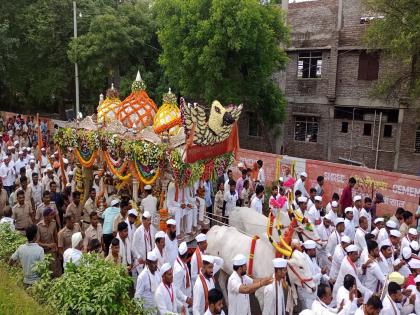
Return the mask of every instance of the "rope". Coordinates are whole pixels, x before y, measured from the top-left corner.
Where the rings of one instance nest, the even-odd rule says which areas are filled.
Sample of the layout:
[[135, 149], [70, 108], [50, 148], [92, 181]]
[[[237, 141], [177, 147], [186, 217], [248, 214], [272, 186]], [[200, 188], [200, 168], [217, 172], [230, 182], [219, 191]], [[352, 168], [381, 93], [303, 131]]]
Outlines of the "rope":
[[[228, 227], [232, 227], [234, 227], [230, 225], [224, 222], [222, 222], [218, 220], [211, 218], [207, 215], [205, 213], [204, 217], [209, 219], [210, 220], [221, 224]], [[251, 235], [235, 227], [234, 228], [236, 229], [243, 234], [252, 238], [254, 236], [252, 235]]]

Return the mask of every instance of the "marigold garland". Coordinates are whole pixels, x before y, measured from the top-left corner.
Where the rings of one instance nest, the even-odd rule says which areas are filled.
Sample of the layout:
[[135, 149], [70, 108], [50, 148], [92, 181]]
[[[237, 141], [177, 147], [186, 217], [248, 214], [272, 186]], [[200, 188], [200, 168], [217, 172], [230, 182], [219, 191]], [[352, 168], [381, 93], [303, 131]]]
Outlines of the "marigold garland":
[[129, 172], [125, 175], [122, 174], [127, 170], [127, 166], [129, 166], [129, 165], [128, 161], [125, 161], [122, 165], [119, 170], [115, 167], [114, 166], [110, 160], [108, 155], [106, 154], [104, 154], [105, 160], [111, 172], [119, 179], [123, 181], [126, 181], [133, 175]]
[[82, 165], [83, 167], [88, 168], [92, 167], [95, 162], [96, 161], [97, 153], [96, 151], [93, 151], [89, 159], [87, 160], [83, 157], [78, 148], [75, 148], [74, 153], [77, 158]]
[[136, 179], [146, 185], [150, 185], [154, 184], [158, 177], [160, 173], [160, 171], [158, 167], [154, 175], [150, 178], [145, 178], [138, 169], [137, 164], [134, 160], [130, 164], [130, 166], [131, 172]]

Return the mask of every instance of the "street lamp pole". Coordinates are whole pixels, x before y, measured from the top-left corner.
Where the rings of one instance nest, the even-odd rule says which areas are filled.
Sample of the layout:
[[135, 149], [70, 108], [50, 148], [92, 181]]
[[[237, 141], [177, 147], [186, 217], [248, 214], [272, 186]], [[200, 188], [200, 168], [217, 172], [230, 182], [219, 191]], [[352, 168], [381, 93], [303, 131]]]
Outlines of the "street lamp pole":
[[[76, 115], [75, 113], [76, 119], [77, 119], [79, 115], [80, 108], [79, 101], [79, 82], [78, 65], [76, 61], [74, 65], [75, 67], [75, 87], [76, 107]], [[76, 1], [73, 1], [73, 13], [74, 33], [74, 38], [77, 38], [77, 14]]]

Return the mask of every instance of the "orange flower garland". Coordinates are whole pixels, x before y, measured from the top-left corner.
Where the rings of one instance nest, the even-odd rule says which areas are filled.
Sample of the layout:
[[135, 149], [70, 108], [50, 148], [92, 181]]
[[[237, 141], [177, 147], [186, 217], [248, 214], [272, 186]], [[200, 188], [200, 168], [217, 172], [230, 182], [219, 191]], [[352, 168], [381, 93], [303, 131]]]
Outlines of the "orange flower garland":
[[156, 171], [156, 172], [150, 179], [146, 179], [141, 173], [136, 164], [133, 160], [130, 164], [131, 172], [136, 179], [146, 185], [150, 185], [154, 184], [158, 177], [160, 173], [160, 171], [158, 167]]
[[115, 167], [110, 159], [109, 154], [106, 152], [104, 152], [104, 157], [107, 164], [111, 172], [121, 180], [124, 181], [128, 180], [133, 175], [129, 172], [125, 175], [123, 175], [124, 171], [128, 170], [127, 169], [127, 166], [129, 166], [129, 162], [127, 161], [126, 160], [118, 171], [116, 167]]
[[74, 153], [77, 158], [83, 167], [88, 168], [92, 167], [96, 160], [97, 156], [97, 152], [95, 150], [92, 154], [89, 160], [86, 161], [80, 154], [79, 150], [76, 148], [74, 151]]

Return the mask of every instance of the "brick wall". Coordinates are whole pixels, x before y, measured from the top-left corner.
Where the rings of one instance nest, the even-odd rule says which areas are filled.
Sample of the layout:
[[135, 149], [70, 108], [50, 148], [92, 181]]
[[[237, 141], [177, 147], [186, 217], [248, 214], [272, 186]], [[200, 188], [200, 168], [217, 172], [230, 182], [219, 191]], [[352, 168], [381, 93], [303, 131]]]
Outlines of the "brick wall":
[[405, 110], [401, 131], [400, 154], [399, 160], [398, 171], [420, 175], [420, 153], [415, 153], [415, 135], [416, 127], [420, 122], [420, 108], [419, 103]]

